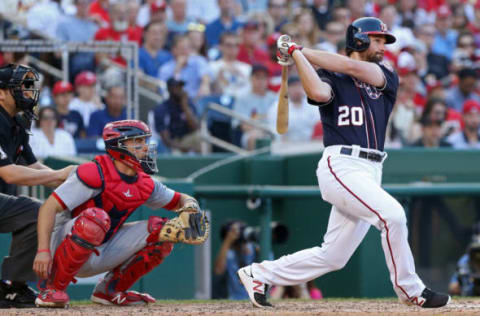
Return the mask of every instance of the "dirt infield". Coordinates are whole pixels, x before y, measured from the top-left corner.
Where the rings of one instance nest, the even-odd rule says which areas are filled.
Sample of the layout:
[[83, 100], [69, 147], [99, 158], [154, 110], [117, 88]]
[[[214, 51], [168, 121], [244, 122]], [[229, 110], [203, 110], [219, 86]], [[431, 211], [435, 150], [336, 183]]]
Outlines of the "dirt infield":
[[157, 316], [200, 315], [204, 316], [213, 315], [243, 316], [284, 315], [288, 316], [299, 315], [410, 315], [480, 315], [480, 299], [454, 299], [448, 307], [431, 310], [406, 306], [393, 299], [370, 300], [348, 299], [327, 299], [319, 301], [301, 301], [297, 300], [287, 301], [274, 301], [275, 309], [263, 310], [253, 308], [251, 304], [245, 301], [238, 302], [226, 301], [161, 301], [147, 307], [107, 307], [89, 304], [74, 304], [68, 309], [21, 309], [0, 310], [1, 315], [24, 316], [51, 315], [82, 316], [90, 315], [101, 316], [125, 316], [129, 315], [136, 316]]

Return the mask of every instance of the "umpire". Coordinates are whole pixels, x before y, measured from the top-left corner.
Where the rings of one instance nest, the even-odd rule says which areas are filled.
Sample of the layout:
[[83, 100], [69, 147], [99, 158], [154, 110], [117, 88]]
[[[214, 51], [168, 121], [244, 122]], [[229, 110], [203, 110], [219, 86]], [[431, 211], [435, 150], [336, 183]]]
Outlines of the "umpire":
[[54, 187], [63, 182], [75, 166], [71, 166], [56, 171], [49, 168], [37, 161], [29, 145], [29, 127], [33, 118], [35, 118], [34, 109], [37, 104], [39, 96], [38, 82], [39, 78], [37, 71], [30, 67], [12, 64], [0, 68], [0, 233], [12, 233], [12, 241], [9, 254], [3, 261], [1, 268], [0, 293], [0, 308], [20, 307], [33, 307], [36, 296], [35, 292], [27, 286], [26, 281], [36, 281], [36, 277], [32, 269], [37, 249], [37, 236], [36, 225], [40, 201], [24, 196], [16, 197], [16, 185], [46, 185]]

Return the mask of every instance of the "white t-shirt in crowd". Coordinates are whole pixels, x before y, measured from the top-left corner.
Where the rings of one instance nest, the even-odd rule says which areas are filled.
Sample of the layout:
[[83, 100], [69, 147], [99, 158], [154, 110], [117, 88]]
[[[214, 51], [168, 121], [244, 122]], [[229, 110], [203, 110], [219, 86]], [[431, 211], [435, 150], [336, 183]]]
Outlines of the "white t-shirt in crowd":
[[96, 104], [93, 102], [87, 102], [83, 101], [78, 98], [74, 98], [70, 103], [69, 105], [69, 109], [78, 111], [82, 116], [84, 123], [85, 128], [87, 128], [89, 124], [89, 120], [92, 113], [96, 111], [104, 108], [103, 104], [102, 107], [98, 108]]
[[32, 129], [32, 135], [30, 136], [29, 143], [35, 156], [41, 159], [45, 158], [49, 156], [76, 156], [76, 149], [73, 137], [67, 132], [61, 129], [56, 129], [54, 136], [54, 143], [52, 144], [49, 142], [46, 136], [41, 129]]
[[237, 61], [233, 61], [233, 67], [237, 70], [232, 72], [223, 59], [222, 59], [208, 63], [212, 71], [212, 81], [218, 83], [220, 71], [224, 68], [223, 74], [224, 78], [228, 83], [224, 86], [220, 85], [221, 89], [222, 89], [221, 93], [236, 97], [244, 95], [248, 93], [250, 89], [250, 79], [251, 71], [252, 67], [248, 64], [243, 62]]
[[[311, 140], [315, 124], [320, 121], [319, 107], [308, 104], [307, 100], [305, 97], [299, 105], [294, 105], [290, 99], [289, 112], [288, 132], [282, 135], [277, 135], [280, 141], [291, 142], [307, 142]], [[268, 113], [268, 123], [275, 131], [277, 115], [277, 102], [276, 102], [270, 106]]]

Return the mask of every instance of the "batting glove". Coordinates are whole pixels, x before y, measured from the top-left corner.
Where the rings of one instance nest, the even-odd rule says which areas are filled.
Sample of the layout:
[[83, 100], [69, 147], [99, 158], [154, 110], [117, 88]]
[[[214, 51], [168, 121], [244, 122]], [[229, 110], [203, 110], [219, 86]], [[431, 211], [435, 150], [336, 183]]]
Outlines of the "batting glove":
[[294, 62], [293, 58], [290, 56], [283, 56], [277, 49], [277, 63], [281, 65], [282, 66], [289, 66], [293, 64]]
[[292, 42], [290, 36], [289, 36], [285, 34], [285, 35], [280, 36], [277, 41], [277, 47], [278, 51], [282, 57], [290, 57], [296, 49], [301, 50], [302, 50], [303, 46], [295, 44], [297, 43]]

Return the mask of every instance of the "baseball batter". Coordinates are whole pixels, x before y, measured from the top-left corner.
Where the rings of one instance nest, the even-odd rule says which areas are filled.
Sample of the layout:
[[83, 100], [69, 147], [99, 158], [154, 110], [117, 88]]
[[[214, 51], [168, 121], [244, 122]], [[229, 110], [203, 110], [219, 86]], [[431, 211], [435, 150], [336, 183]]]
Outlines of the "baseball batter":
[[[107, 124], [102, 132], [108, 154], [95, 157], [94, 161], [80, 165], [62, 185], [58, 187], [40, 208], [38, 223], [38, 249], [33, 268], [41, 279], [39, 283], [40, 292], [36, 300], [36, 305], [42, 307], [64, 307], [69, 304], [69, 298], [65, 290], [74, 277], [87, 277], [109, 271], [97, 285], [91, 297], [92, 302], [107, 305], [140, 305], [156, 302], [150, 294], [126, 291], [141, 277], [160, 264], [171, 251], [175, 242], [195, 244], [202, 243], [208, 235], [208, 224], [199, 209], [197, 201], [188, 195], [173, 191], [149, 175], [156, 171], [156, 146], [146, 144], [151, 132], [147, 125], [141, 121], [125, 120]], [[147, 220], [123, 224], [140, 205], [146, 205], [153, 209], [163, 208], [180, 212], [179, 216], [170, 220], [164, 217], [152, 216]], [[50, 252], [54, 253], [53, 260]]]
[[[388, 119], [395, 102], [398, 85], [398, 76], [390, 66], [382, 61], [386, 44], [395, 43], [395, 37], [389, 33], [384, 23], [376, 18], [367, 17], [355, 20], [348, 28], [346, 36], [348, 57], [301, 47], [290, 41], [289, 36], [283, 36], [278, 40], [279, 63], [283, 65], [295, 64], [310, 103], [319, 107], [324, 130], [324, 151], [316, 172], [322, 198], [333, 204], [323, 244], [319, 247], [303, 250], [274, 261], [265, 261], [241, 268], [237, 272], [253, 304], [258, 307], [272, 306], [265, 299], [270, 285], [291, 285], [303, 283], [344, 267], [372, 225], [380, 231], [382, 245], [394, 290], [401, 302], [424, 307], [442, 307], [449, 303], [451, 297], [428, 289], [416, 273], [413, 257], [408, 243], [406, 217], [402, 206], [381, 187], [382, 165], [387, 155], [383, 150]], [[321, 69], [316, 72], [312, 65], [317, 65]]]

